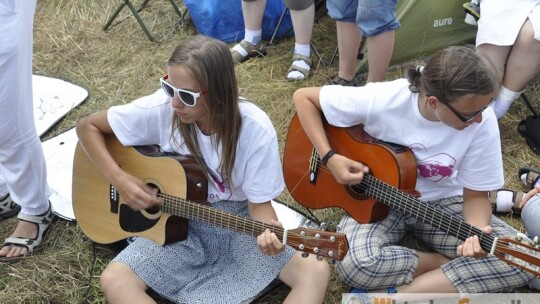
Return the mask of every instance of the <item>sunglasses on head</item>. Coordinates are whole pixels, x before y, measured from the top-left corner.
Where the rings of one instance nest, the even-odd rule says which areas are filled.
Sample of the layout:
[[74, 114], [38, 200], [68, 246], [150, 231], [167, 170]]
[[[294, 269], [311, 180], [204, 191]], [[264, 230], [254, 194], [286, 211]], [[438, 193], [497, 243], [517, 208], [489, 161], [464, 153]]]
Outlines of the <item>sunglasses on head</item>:
[[168, 75], [164, 75], [160, 80], [160, 82], [165, 93], [172, 99], [176, 94], [182, 103], [190, 107], [194, 107], [197, 103], [197, 98], [201, 96], [201, 94], [205, 94], [205, 92], [194, 92], [187, 90], [176, 88], [166, 81], [168, 79]]
[[481, 114], [492, 104], [494, 100], [493, 99], [486, 105], [484, 107], [473, 114], [467, 117], [464, 116], [452, 106], [451, 105], [448, 101], [444, 100], [445, 99], [438, 98], [438, 100], [454, 113], [454, 115], [460, 119], [463, 123], [469, 123]]

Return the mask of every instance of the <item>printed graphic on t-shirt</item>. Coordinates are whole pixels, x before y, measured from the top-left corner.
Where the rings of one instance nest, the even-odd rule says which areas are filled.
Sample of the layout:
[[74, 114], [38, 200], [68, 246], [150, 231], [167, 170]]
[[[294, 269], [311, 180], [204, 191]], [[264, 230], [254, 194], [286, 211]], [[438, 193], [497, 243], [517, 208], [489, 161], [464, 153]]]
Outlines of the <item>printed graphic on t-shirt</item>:
[[229, 180], [220, 172], [208, 166], [208, 171], [210, 175], [209, 187], [208, 194], [208, 202], [215, 202], [223, 200], [226, 200], [230, 198], [232, 194], [230, 189]]
[[434, 182], [438, 182], [449, 178], [453, 176], [456, 161], [453, 157], [448, 154], [444, 153], [440, 153], [418, 161], [418, 174], [422, 177]]

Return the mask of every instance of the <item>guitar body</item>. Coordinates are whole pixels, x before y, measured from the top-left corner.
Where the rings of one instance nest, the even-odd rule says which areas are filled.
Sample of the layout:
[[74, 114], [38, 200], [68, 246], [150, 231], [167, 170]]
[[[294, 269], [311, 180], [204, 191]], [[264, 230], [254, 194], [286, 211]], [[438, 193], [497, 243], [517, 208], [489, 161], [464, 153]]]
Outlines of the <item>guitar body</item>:
[[[85, 234], [96, 242], [105, 244], [112, 243], [133, 236], [141, 236], [152, 240], [161, 245], [168, 243], [185, 239], [187, 235], [187, 219], [165, 213], [158, 208], [152, 208], [147, 210], [135, 211], [128, 206], [88, 157], [82, 146], [78, 143], [75, 151], [73, 171], [72, 199], [74, 212], [77, 222]], [[205, 176], [193, 159], [181, 156], [177, 157], [161, 156], [153, 146], [147, 146], [136, 148], [123, 146], [113, 135], [108, 135], [106, 139], [107, 148], [119, 166], [128, 173], [159, 189], [159, 193], [164, 192], [197, 202], [205, 202], [207, 197], [207, 181]]]
[[[299, 203], [306, 207], [314, 209], [332, 207], [341, 207], [360, 223], [368, 223], [382, 220], [388, 215], [390, 208], [386, 205], [378, 202], [374, 199], [358, 192], [355, 188], [348, 185], [343, 185], [337, 182], [328, 168], [318, 161], [318, 169], [315, 174], [313, 183], [311, 180], [310, 167], [312, 157], [313, 145], [303, 129], [297, 115], [295, 115], [289, 127], [285, 145], [283, 165], [286, 185], [293, 198]], [[364, 132], [362, 125], [348, 128], [333, 127], [324, 121], [324, 126], [330, 145], [336, 153], [361, 162], [369, 166], [371, 174], [390, 185], [412, 195], [419, 195], [415, 190], [417, 168], [414, 156], [410, 150], [401, 146], [385, 143], [372, 138]]]

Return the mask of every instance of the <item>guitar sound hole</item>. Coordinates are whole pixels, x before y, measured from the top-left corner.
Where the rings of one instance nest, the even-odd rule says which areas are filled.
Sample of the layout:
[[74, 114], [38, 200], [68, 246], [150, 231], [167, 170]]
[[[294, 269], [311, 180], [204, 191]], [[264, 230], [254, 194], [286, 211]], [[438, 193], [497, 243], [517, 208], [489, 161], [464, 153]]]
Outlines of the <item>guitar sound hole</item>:
[[361, 188], [360, 185], [346, 185], [345, 188], [346, 190], [351, 196], [352, 197], [359, 200], [364, 200], [369, 198], [369, 196], [367, 196]]
[[[160, 212], [160, 210], [159, 206], [154, 206], [152, 207], [144, 210], [149, 214], [154, 215]], [[154, 189], [158, 189], [158, 195], [161, 192], [159, 188], [157, 185], [150, 183], [146, 184]]]

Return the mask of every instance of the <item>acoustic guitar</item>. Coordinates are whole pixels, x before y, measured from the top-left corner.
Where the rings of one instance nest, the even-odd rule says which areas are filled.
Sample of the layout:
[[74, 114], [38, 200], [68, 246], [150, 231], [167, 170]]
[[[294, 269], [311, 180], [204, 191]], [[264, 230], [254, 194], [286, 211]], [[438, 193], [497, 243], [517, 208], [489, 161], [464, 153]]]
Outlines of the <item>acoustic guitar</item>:
[[145, 210], [136, 211], [130, 208], [112, 185], [106, 180], [88, 157], [79, 142], [76, 146], [74, 160], [72, 194], [74, 212], [77, 222], [83, 231], [89, 238], [98, 243], [109, 244], [133, 236], [145, 237], [161, 245], [183, 240], [187, 237], [188, 219], [196, 220], [256, 237], [267, 229], [275, 233], [277, 237], [287, 244], [298, 250], [335, 260], [342, 260], [348, 250], [348, 242], [344, 234], [317, 230], [301, 227], [288, 230], [265, 223], [236, 215], [210, 207], [205, 201], [207, 197], [207, 179], [193, 158], [178, 155], [162, 154], [156, 146], [125, 147], [113, 135], [107, 135], [106, 140], [107, 148], [119, 166], [128, 173], [144, 181], [149, 185], [158, 189], [158, 196], [164, 200], [162, 205]]
[[473, 235], [479, 236], [481, 246], [485, 252], [489, 252], [505, 262], [540, 277], [540, 251], [535, 243], [521, 236], [515, 237], [496, 237], [484, 233], [479, 229], [457, 218], [443, 212], [418, 199], [418, 193], [414, 190], [416, 181], [416, 161], [411, 151], [405, 147], [377, 140], [365, 133], [361, 125], [348, 128], [333, 127], [324, 121], [324, 128], [331, 146], [337, 153], [368, 165], [370, 169], [370, 174], [365, 175], [361, 183], [353, 185], [344, 185], [337, 182], [328, 168], [321, 163], [320, 158], [302, 127], [299, 119], [295, 114], [289, 127], [285, 145], [283, 165], [286, 185], [293, 198], [303, 206], [314, 209], [332, 207], [342, 208], [360, 223], [370, 223], [386, 218], [391, 208], [403, 214], [413, 216], [418, 220], [459, 239], [464, 240]]

